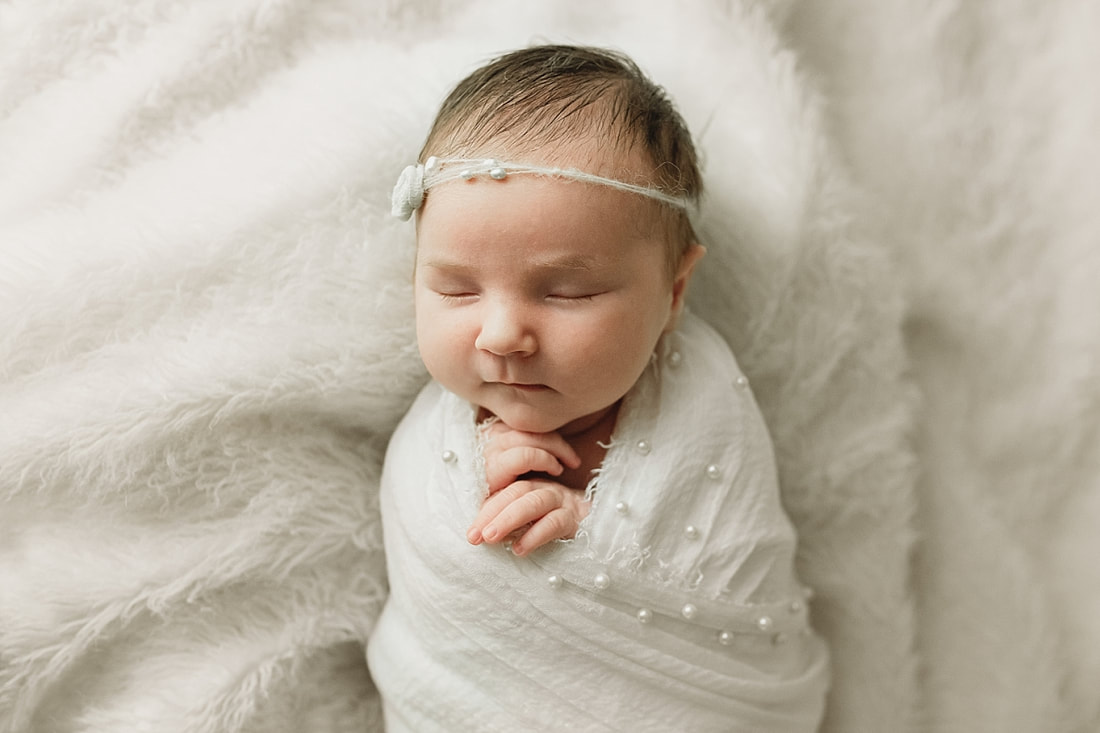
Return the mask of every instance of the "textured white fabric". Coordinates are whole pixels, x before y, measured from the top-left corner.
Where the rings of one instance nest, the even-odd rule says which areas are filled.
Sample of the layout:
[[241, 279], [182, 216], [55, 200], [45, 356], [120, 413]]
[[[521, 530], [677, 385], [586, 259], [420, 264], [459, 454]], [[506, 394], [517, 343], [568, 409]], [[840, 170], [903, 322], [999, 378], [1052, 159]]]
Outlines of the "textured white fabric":
[[[0, 656], [0, 731], [19, 733], [120, 730], [209, 733], [380, 730], [361, 648], [384, 596], [375, 500], [383, 444], [425, 381], [412, 337], [412, 229], [389, 216], [389, 195], [395, 174], [414, 157], [441, 97], [462, 75], [494, 54], [538, 40], [585, 42], [621, 48], [671, 92], [697, 138], [708, 192], [696, 223], [708, 250], [688, 296], [738, 354], [775, 441], [785, 507], [799, 530], [798, 572], [818, 590], [812, 605], [815, 627], [829, 640], [833, 673], [824, 731], [904, 731], [918, 717], [914, 603], [943, 601], [918, 595], [909, 575], [913, 515], [912, 402], [901, 339], [902, 283], [881, 243], [861, 234], [843, 166], [833, 156], [822, 104], [767, 9], [751, 2], [638, 3], [633, 0], [516, 3], [511, 0], [243, 0], [0, 2]], [[963, 655], [981, 633], [942, 637]]]
[[[389, 731], [519, 730], [712, 731], [745, 730], [794, 732], [816, 730], [823, 711], [828, 666], [825, 646], [809, 629], [803, 589], [794, 576], [795, 534], [780, 505], [771, 443], [749, 388], [725, 342], [699, 319], [686, 314], [678, 331], [664, 337], [655, 358], [627, 397], [592, 495], [592, 507], [575, 540], [555, 543], [520, 559], [501, 546], [469, 545], [464, 534], [485, 495], [473, 406], [433, 382], [424, 389], [390, 442], [382, 479], [381, 500], [391, 595], [367, 647], [371, 670], [382, 694]], [[650, 614], [646, 624], [637, 619], [642, 608]]]
[[1100, 106], [1091, 90], [1100, 58], [1100, 5], [1082, 0], [876, 0], [709, 0], [661, 1], [363, 0], [10, 0], [0, 10], [0, 732], [43, 733], [96, 730], [210, 733], [380, 730], [361, 646], [384, 594], [374, 501], [384, 442], [423, 384], [411, 331], [411, 228], [389, 217], [393, 177], [415, 156], [440, 99], [463, 74], [498, 53], [539, 40], [593, 43], [623, 49], [672, 94], [696, 137], [704, 162], [705, 197], [696, 224], [708, 250], [688, 298], [733, 347], [773, 435], [785, 508], [799, 531], [798, 573], [815, 587], [813, 624], [829, 642], [833, 673], [823, 732], [1079, 733], [1100, 730], [1100, 590], [1095, 562], [1100, 511], [1100, 346], [1096, 284], [1100, 270]]

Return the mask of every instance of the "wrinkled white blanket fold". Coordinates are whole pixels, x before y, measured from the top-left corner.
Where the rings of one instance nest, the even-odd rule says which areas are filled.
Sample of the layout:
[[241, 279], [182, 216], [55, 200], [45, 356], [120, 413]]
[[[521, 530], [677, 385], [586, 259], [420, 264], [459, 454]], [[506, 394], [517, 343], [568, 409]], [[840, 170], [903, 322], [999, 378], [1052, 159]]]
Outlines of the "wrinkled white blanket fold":
[[[812, 624], [829, 643], [831, 684], [821, 733], [1100, 731], [1100, 590], [1095, 563], [1100, 512], [1100, 338], [1096, 292], [1100, 223], [1100, 104], [1088, 90], [1100, 61], [1100, 4], [1071, 0], [1011, 4], [997, 0], [712, 0], [660, 1], [362, 0], [61, 0], [0, 5], [0, 733], [149, 730], [166, 733], [380, 733], [383, 725], [361, 647], [386, 596], [377, 493], [384, 444], [424, 383], [412, 329], [413, 227], [390, 217], [388, 196], [399, 170], [413, 160], [440, 99], [459, 78], [497, 53], [541, 40], [616, 46], [629, 54], [676, 99], [704, 157], [707, 197], [697, 223], [708, 252], [692, 283], [691, 303], [735, 350], [776, 446], [784, 506], [799, 533], [798, 576], [813, 587]], [[630, 522], [646, 518], [632, 498]]]
[[520, 730], [695, 731], [816, 731], [823, 709], [828, 666], [824, 644], [808, 627], [804, 590], [792, 571], [797, 539], [780, 505], [771, 443], [747, 382], [722, 339], [699, 319], [687, 314], [678, 330], [664, 337], [649, 367], [625, 400], [608, 453], [592, 490], [593, 506], [574, 541], [559, 542], [521, 559], [499, 546], [467, 544], [465, 533], [485, 494], [474, 407], [434, 382], [425, 388], [391, 440], [382, 481], [382, 504], [391, 596], [367, 648], [371, 670], [383, 696], [388, 731]]

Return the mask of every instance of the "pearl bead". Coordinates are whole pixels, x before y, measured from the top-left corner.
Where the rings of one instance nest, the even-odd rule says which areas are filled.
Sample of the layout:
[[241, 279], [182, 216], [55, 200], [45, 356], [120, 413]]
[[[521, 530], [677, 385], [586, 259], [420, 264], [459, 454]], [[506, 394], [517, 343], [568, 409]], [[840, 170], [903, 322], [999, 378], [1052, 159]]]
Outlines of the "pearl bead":
[[684, 528], [683, 532], [686, 538], [693, 540], [698, 538], [700, 534], [699, 530], [693, 525], [688, 525]]
[[554, 589], [557, 589], [561, 587], [563, 582], [561, 576], [554, 574], [547, 577], [547, 582], [550, 587]]
[[621, 515], [626, 515], [629, 511], [629, 506], [627, 502], [623, 501], [616, 502], [615, 508], [616, 512]]
[[798, 600], [790, 602], [789, 609], [790, 613], [795, 614], [799, 613], [803, 610], [804, 606], [803, 602]]
[[471, 170], [465, 169], [460, 172], [461, 179], [468, 181], [474, 178], [474, 174]]
[[748, 386], [748, 380], [745, 376], [741, 375], [736, 378], [735, 382], [737, 386], [743, 388]]
[[425, 163], [425, 168], [426, 172], [431, 173], [435, 171], [439, 164], [439, 159], [435, 156], [430, 156]]
[[671, 351], [668, 355], [667, 359], [669, 366], [674, 368], [679, 366], [682, 361], [682, 354], [678, 351]]
[[697, 616], [698, 610], [694, 604], [690, 603], [685, 603], [681, 609], [681, 615], [688, 620], [693, 620]]
[[500, 167], [495, 167], [489, 170], [490, 177], [496, 180], [501, 180], [505, 178], [507, 174], [504, 168]]
[[593, 581], [596, 588], [602, 590], [608, 588], [610, 584], [610, 579], [608, 575], [604, 573], [600, 573], [595, 576]]
[[647, 455], [650, 451], [651, 447], [650, 443], [646, 440], [639, 440], [636, 445], [636, 449], [639, 453], [643, 455]]
[[639, 623], [644, 624], [648, 624], [652, 619], [652, 613], [649, 609], [644, 608], [637, 610], [636, 617]]
[[728, 631], [721, 631], [718, 635], [718, 641], [721, 645], [726, 646], [730, 645], [733, 641], [733, 634]]
[[802, 587], [802, 595], [805, 600], [809, 600], [813, 598], [814, 592], [812, 588], [808, 586]]
[[506, 540], [502, 543], [502, 547], [507, 551], [511, 552], [513, 545], [514, 540], [508, 539], [510, 540]]
[[762, 616], [757, 619], [756, 624], [759, 630], [764, 631], [769, 631], [773, 625], [773, 621], [771, 617], [767, 616]]
[[441, 455], [441, 459], [446, 463], [454, 463], [457, 459], [457, 455], [454, 451], [450, 450], [444, 450]]
[[719, 479], [721, 476], [721, 470], [718, 466], [714, 464], [709, 464], [706, 469], [706, 473], [709, 478], [715, 480]]

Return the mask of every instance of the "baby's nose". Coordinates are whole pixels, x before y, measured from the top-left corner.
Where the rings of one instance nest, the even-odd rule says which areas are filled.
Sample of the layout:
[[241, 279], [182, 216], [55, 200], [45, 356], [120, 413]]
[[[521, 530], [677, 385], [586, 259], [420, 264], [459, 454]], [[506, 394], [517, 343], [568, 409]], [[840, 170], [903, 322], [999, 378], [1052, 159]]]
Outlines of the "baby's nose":
[[529, 327], [522, 308], [507, 303], [501, 303], [488, 306], [475, 345], [477, 349], [499, 356], [524, 356], [532, 354], [537, 350], [537, 342], [533, 330]]

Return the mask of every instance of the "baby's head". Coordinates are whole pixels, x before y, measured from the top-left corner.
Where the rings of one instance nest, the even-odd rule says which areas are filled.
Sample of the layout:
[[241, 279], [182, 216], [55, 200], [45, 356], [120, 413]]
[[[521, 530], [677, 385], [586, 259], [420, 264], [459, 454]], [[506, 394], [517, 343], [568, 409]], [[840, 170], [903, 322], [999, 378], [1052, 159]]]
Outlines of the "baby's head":
[[[628, 56], [598, 48], [546, 45], [511, 52], [474, 71], [454, 88], [442, 105], [419, 156], [422, 163], [430, 158], [488, 158], [567, 167], [657, 189], [690, 205], [698, 204], [703, 184], [692, 139], [684, 121], [662, 89], [649, 80]], [[686, 206], [651, 206], [669, 229], [669, 269], [673, 274], [681, 256], [696, 239]]]
[[687, 212], [698, 200], [702, 186], [690, 133], [666, 96], [626, 56], [597, 49], [563, 46], [539, 46], [507, 54], [472, 73], [445, 100], [421, 153], [422, 165], [407, 170], [395, 193], [395, 213], [419, 211], [416, 280], [417, 332], [422, 357], [434, 378], [516, 429], [534, 432], [582, 430], [614, 406], [641, 375], [661, 335], [675, 325], [692, 268], [701, 254]]

